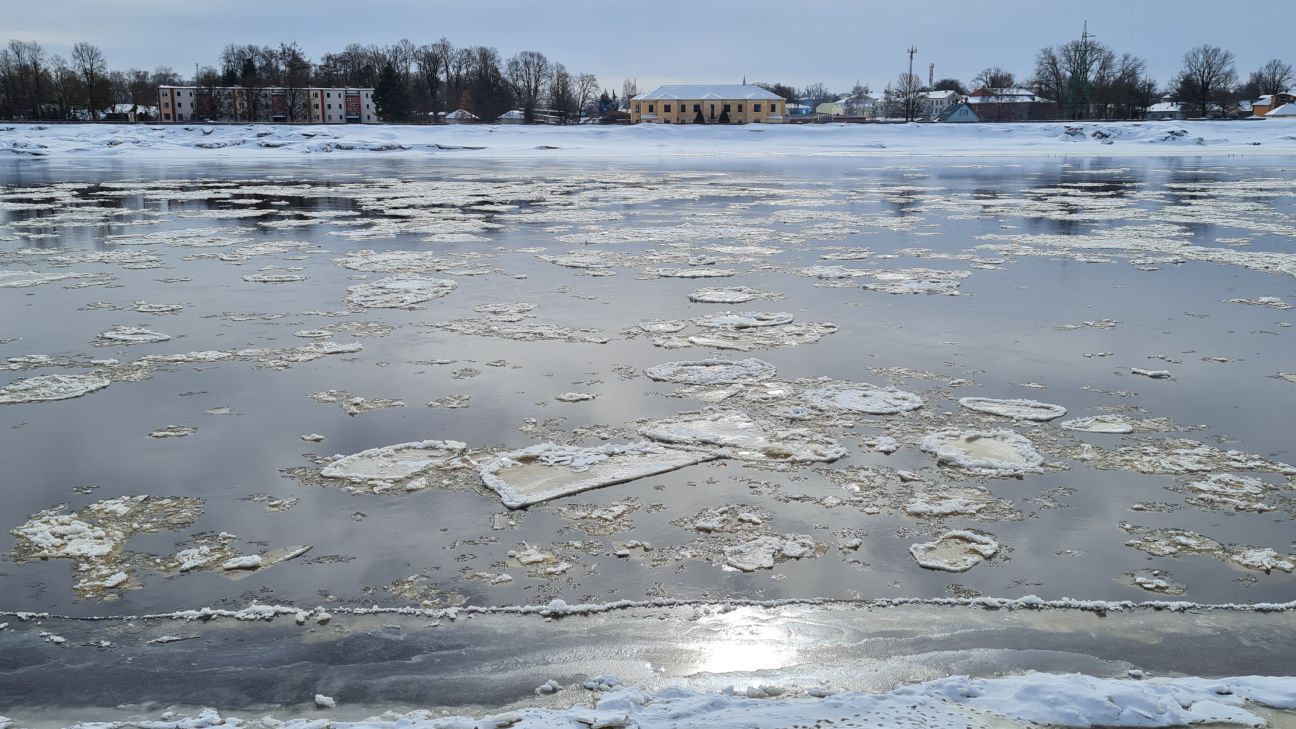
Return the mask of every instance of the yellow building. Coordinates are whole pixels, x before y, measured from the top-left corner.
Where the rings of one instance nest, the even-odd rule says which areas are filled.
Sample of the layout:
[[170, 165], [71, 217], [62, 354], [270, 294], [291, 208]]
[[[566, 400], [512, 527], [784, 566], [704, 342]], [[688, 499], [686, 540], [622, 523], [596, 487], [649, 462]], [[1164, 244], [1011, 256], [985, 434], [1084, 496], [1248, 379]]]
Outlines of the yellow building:
[[702, 124], [783, 123], [787, 101], [781, 97], [761, 87], [750, 85], [667, 85], [658, 88], [652, 92], [633, 97], [630, 101], [630, 115], [632, 123]]

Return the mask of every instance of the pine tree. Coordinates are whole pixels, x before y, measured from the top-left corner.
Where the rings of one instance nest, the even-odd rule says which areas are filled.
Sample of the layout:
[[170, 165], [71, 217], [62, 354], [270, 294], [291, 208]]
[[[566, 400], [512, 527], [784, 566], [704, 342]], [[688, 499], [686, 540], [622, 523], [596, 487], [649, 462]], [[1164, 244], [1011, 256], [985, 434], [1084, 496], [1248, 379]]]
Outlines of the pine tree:
[[393, 64], [389, 62], [384, 64], [380, 73], [379, 80], [375, 88], [373, 98], [379, 117], [385, 121], [406, 121], [409, 111], [409, 101], [405, 86], [397, 70]]

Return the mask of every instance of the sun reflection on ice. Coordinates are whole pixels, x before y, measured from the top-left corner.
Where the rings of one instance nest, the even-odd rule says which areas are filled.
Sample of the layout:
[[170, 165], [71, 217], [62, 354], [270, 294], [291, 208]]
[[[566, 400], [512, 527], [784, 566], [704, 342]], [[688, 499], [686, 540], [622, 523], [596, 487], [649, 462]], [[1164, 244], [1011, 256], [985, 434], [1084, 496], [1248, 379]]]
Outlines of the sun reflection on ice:
[[694, 647], [699, 654], [697, 673], [722, 673], [745, 672], [779, 669], [795, 664], [797, 659], [794, 636], [784, 616], [773, 614], [753, 608], [739, 608], [722, 614], [705, 616], [697, 621], [697, 626], [683, 637], [695, 640]]

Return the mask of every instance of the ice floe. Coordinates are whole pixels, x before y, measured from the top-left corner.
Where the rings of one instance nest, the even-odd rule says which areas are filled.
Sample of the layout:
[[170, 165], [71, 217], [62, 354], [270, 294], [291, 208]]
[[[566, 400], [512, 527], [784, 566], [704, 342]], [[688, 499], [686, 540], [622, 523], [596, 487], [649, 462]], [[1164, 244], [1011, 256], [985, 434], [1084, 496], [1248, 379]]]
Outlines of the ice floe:
[[917, 563], [924, 568], [952, 572], [965, 572], [983, 561], [994, 557], [1001, 549], [1000, 544], [992, 537], [982, 533], [965, 530], [954, 530], [943, 533], [936, 541], [912, 544], [909, 551]]
[[689, 294], [689, 300], [695, 303], [724, 304], [735, 304], [746, 303], [758, 299], [775, 300], [783, 297], [779, 295], [744, 286], [737, 286], [733, 287], [723, 287], [701, 288]]
[[787, 534], [779, 536], [766, 535], [738, 544], [724, 547], [725, 566], [741, 572], [752, 572], [763, 569], [773, 569], [777, 563], [789, 560], [797, 560], [815, 556], [822, 548], [808, 535]]
[[346, 299], [347, 303], [366, 308], [412, 308], [421, 303], [445, 296], [458, 287], [454, 280], [430, 278], [415, 276], [393, 276], [373, 282], [348, 287]]
[[510, 509], [518, 509], [560, 497], [671, 471], [716, 458], [714, 454], [669, 448], [641, 441], [622, 444], [611, 443], [593, 447], [567, 446], [548, 443], [499, 454], [479, 467], [482, 482], [498, 494], [503, 504]]
[[0, 388], [0, 404], [28, 403], [61, 400], [75, 398], [107, 387], [111, 382], [94, 374], [55, 375], [38, 376], [16, 380]]
[[973, 411], [1017, 419], [1043, 422], [1064, 416], [1067, 411], [1062, 406], [1026, 399], [998, 399], [979, 397], [965, 397], [958, 400], [961, 406]]
[[1124, 417], [1117, 415], [1099, 415], [1079, 418], [1063, 421], [1059, 425], [1062, 429], [1082, 432], [1112, 434], [1125, 434], [1133, 432], [1134, 426]]
[[687, 414], [651, 422], [639, 428], [640, 434], [653, 440], [679, 447], [703, 450], [714, 455], [744, 460], [802, 462], [831, 462], [844, 457], [847, 451], [834, 440], [805, 429], [794, 429], [769, 431], [745, 413], [737, 411], [716, 411]]
[[921, 449], [936, 456], [939, 463], [964, 469], [978, 474], [991, 476], [1015, 475], [1038, 470], [1045, 461], [1028, 438], [1009, 430], [969, 430], [947, 429], [926, 435], [921, 442]]
[[889, 387], [879, 387], [865, 383], [851, 383], [810, 389], [802, 393], [802, 399], [811, 406], [818, 408], [879, 415], [900, 413], [915, 410], [923, 406], [923, 400], [913, 393]]
[[456, 441], [426, 440], [398, 444], [370, 449], [335, 459], [320, 471], [322, 478], [343, 481], [367, 491], [378, 493], [393, 491], [416, 491], [438, 484], [443, 471], [453, 471], [466, 468], [464, 457], [467, 445]]
[[753, 358], [734, 360], [716, 358], [707, 360], [668, 362], [647, 368], [644, 373], [652, 380], [694, 385], [714, 385], [758, 382], [772, 378], [776, 373], [775, 367], [767, 362]]

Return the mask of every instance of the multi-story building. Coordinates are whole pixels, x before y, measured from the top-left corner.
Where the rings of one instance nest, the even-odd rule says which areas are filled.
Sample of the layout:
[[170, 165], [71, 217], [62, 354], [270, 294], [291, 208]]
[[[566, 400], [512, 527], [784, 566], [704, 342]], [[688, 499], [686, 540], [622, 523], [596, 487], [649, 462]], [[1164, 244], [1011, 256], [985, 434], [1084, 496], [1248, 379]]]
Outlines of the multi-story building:
[[631, 123], [688, 124], [783, 123], [787, 103], [783, 98], [763, 88], [752, 85], [667, 85], [658, 88], [650, 93], [638, 95], [630, 100]]
[[374, 123], [379, 122], [372, 98], [373, 88], [297, 88], [269, 87], [254, 89], [238, 87], [158, 86], [159, 117], [162, 122], [223, 121], [291, 122], [330, 124], [355, 123]]

